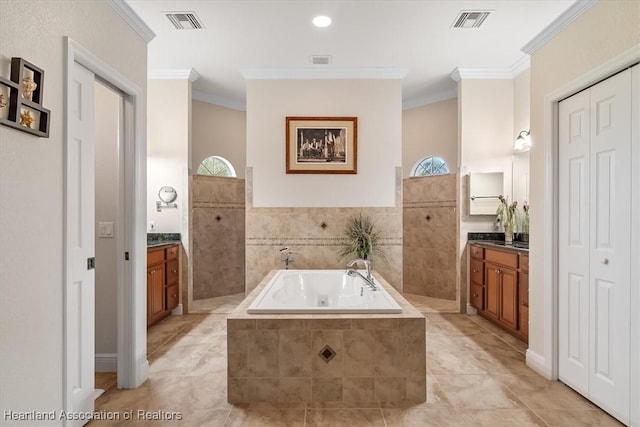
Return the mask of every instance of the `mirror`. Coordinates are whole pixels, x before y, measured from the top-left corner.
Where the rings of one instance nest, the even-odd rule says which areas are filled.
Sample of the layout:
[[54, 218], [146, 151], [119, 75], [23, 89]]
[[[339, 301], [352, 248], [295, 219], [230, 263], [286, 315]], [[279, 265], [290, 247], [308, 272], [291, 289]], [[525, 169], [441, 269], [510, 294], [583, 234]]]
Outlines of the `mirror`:
[[504, 195], [504, 176], [503, 172], [494, 172], [490, 173], [469, 173], [469, 215], [495, 215], [499, 204], [499, 196]]
[[529, 202], [530, 173], [529, 158], [529, 151], [525, 152], [517, 153], [512, 156], [512, 200], [518, 201], [519, 206], [522, 206], [525, 201]]
[[173, 187], [169, 186], [162, 186], [158, 192], [158, 196], [161, 201], [168, 204], [169, 203], [173, 203], [177, 198], [177, 193], [175, 189]]

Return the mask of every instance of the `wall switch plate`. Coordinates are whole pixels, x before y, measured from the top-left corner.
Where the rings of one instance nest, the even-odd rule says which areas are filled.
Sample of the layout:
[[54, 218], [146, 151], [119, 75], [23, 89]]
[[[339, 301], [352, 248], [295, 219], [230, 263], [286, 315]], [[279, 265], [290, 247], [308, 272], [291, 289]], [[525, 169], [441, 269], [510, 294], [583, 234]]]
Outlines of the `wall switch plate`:
[[114, 222], [99, 222], [98, 225], [98, 237], [101, 238], [113, 238], [114, 236]]

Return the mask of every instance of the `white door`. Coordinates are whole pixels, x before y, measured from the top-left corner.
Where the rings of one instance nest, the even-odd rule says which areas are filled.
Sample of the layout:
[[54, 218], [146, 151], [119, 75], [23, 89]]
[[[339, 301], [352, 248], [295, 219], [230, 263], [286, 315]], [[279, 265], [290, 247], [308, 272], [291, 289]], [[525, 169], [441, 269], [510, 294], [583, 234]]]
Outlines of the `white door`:
[[559, 108], [559, 372], [559, 378], [625, 423], [629, 423], [630, 323], [630, 285], [631, 165], [631, 72], [625, 71], [561, 102]]
[[[95, 270], [91, 264], [94, 256], [95, 244], [94, 218], [95, 214], [94, 187], [94, 85], [94, 74], [74, 61], [71, 93], [67, 113], [70, 117], [70, 122], [68, 127], [66, 161], [66, 196], [67, 222], [65, 226], [68, 252], [66, 262], [67, 276], [65, 294], [65, 342], [66, 360], [65, 373], [66, 377], [65, 410], [76, 412], [86, 412], [94, 410], [94, 312]], [[82, 421], [69, 421], [67, 425], [84, 425]]]

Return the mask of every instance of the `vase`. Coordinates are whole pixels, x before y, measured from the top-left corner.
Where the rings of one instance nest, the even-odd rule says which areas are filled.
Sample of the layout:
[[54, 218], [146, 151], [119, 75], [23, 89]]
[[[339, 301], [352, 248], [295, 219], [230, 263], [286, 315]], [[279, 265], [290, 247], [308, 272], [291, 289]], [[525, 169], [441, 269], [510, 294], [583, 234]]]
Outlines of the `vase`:
[[506, 226], [505, 227], [505, 244], [512, 244], [513, 240], [513, 227], [508, 225]]

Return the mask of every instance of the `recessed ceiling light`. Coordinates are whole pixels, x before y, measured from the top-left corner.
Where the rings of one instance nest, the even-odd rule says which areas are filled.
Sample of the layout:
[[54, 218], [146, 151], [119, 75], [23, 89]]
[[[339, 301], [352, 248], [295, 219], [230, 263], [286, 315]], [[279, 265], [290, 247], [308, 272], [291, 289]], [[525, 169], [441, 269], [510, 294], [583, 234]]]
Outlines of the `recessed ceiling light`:
[[321, 15], [319, 16], [314, 17], [312, 21], [315, 26], [321, 28], [328, 27], [331, 23], [332, 22], [330, 17]]

